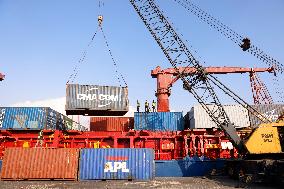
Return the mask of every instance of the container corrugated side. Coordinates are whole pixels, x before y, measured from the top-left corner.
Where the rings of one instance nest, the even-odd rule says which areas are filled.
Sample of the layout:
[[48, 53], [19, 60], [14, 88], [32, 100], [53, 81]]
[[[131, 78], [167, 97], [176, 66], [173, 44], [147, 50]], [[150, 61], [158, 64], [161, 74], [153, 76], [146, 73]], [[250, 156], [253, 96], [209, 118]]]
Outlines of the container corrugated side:
[[252, 107], [258, 111], [262, 116], [256, 115], [249, 112], [249, 117], [250, 123], [252, 127], [257, 127], [262, 121], [257, 117], [261, 117], [263, 116], [267, 118], [269, 120], [273, 122], [276, 121], [281, 114], [282, 113], [284, 113], [284, 104], [263, 104], [261, 105], [252, 105]]
[[154, 152], [152, 149], [140, 148], [142, 149], [124, 148], [117, 149], [111, 148], [107, 149], [81, 149], [80, 154], [80, 169], [79, 173], [80, 177], [80, 180], [108, 180], [115, 179], [142, 180], [149, 180], [154, 178]]
[[134, 130], [141, 130], [162, 131], [180, 131], [184, 130], [184, 119], [182, 113], [183, 112], [152, 112], [148, 113], [144, 112], [135, 112], [134, 115]]
[[0, 160], [0, 174], [1, 176], [2, 164], [2, 160]]
[[0, 129], [33, 129], [40, 130], [44, 129], [49, 130], [64, 130], [68, 129], [77, 130], [86, 130], [85, 128], [72, 120], [66, 116], [61, 114], [58, 112], [48, 107], [0, 107]]
[[[218, 127], [215, 122], [213, 122], [209, 115], [207, 113], [203, 108], [201, 105], [195, 105], [187, 114], [185, 117], [186, 121], [185, 120], [186, 126], [184, 126], [188, 129], [203, 128], [218, 128]], [[224, 105], [224, 108], [230, 120], [234, 125], [237, 128], [242, 128], [250, 126], [249, 118], [248, 114], [248, 110], [240, 105]], [[209, 109], [214, 109], [215, 105], [208, 105]]]
[[0, 128], [3, 129], [45, 129], [43, 128], [49, 129], [53, 129], [52, 124], [47, 121], [47, 117], [49, 110], [50, 112], [49, 108], [43, 107], [1, 107], [0, 110]]
[[1, 179], [6, 180], [23, 180], [21, 179], [38, 180], [55, 179], [62, 180], [77, 180], [78, 169], [79, 149], [69, 148], [60, 148], [56, 149], [44, 148], [6, 148], [2, 168], [1, 175]]
[[124, 115], [128, 112], [129, 108], [128, 93], [128, 88], [126, 87], [107, 86], [91, 85], [68, 84], [66, 87], [66, 104], [65, 109], [67, 115], [74, 115], [78, 114], [83, 115], [92, 115], [103, 116], [107, 115], [112, 116], [120, 116]]
[[90, 131], [128, 131], [134, 127], [134, 118], [132, 117], [91, 117], [90, 122]]

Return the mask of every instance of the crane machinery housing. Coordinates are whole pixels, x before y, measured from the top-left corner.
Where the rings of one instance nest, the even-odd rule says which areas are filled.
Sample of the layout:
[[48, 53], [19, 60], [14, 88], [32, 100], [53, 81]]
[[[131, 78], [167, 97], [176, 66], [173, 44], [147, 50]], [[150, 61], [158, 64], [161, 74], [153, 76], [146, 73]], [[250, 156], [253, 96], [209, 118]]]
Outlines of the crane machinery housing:
[[[266, 117], [261, 114], [226, 86], [213, 75], [207, 72], [205, 68], [200, 63], [193, 55], [179, 36], [174, 29], [172, 25], [160, 10], [154, 0], [130, 0], [130, 2], [161, 49], [175, 71], [178, 78], [182, 80], [184, 89], [191, 93], [209, 115], [214, 122], [226, 133], [230, 140], [237, 149], [241, 155], [241, 160], [235, 160], [231, 165], [231, 174], [244, 175], [246, 181], [262, 177], [266, 178], [276, 175], [280, 178], [284, 178], [284, 138], [284, 122], [271, 123]], [[233, 100], [247, 109], [252, 113], [259, 116], [263, 123], [253, 130], [249, 136], [245, 139], [241, 139], [229, 118], [216, 92], [215, 88], [219, 89], [232, 98]], [[248, 51], [271, 66], [277, 66], [277, 71], [281, 73], [282, 69], [281, 64], [266, 54], [261, 52], [258, 48], [252, 45], [249, 39], [241, 38], [241, 44], [239, 45], [244, 51]], [[179, 69], [179, 67], [190, 67], [195, 70], [195, 74], [189, 76], [182, 71], [187, 69]], [[206, 105], [210, 104], [214, 104], [214, 108], [210, 108]], [[184, 0], [183, 3], [190, 4], [188, 0]]]

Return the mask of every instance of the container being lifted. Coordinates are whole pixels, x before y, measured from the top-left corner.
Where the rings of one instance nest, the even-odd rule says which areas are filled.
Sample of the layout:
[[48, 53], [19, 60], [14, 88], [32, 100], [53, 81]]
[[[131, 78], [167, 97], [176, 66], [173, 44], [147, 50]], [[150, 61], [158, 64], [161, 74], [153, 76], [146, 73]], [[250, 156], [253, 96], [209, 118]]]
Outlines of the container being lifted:
[[66, 104], [65, 109], [67, 115], [78, 115], [101, 116], [122, 116], [127, 113], [129, 109], [128, 92], [128, 88], [126, 87], [107, 86], [91, 85], [67, 84], [66, 89]]

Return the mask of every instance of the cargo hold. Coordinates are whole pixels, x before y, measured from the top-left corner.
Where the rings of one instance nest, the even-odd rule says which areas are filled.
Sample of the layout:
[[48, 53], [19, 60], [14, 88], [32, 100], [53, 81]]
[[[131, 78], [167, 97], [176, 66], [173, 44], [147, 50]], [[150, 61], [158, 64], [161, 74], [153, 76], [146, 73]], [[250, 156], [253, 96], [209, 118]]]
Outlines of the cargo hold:
[[68, 84], [66, 87], [66, 104], [65, 109], [67, 115], [78, 115], [101, 116], [122, 116], [126, 114], [129, 109], [128, 92], [128, 88], [126, 87], [107, 86], [91, 85]]
[[116, 149], [110, 148], [108, 149], [81, 149], [80, 154], [80, 180], [118, 180], [149, 180], [154, 178], [154, 152], [152, 149], [140, 148], [142, 149], [124, 148]]
[[56, 149], [46, 148], [7, 148], [5, 151], [5, 156], [4, 156], [1, 174], [1, 180], [22, 180], [26, 179], [29, 180], [48, 180], [52, 179], [63, 180], [77, 180], [78, 167], [79, 149], [71, 148], [60, 148]]
[[144, 112], [135, 112], [134, 115], [134, 130], [141, 130], [162, 131], [180, 131], [184, 130], [184, 119], [182, 113], [183, 112], [148, 112], [150, 113]]

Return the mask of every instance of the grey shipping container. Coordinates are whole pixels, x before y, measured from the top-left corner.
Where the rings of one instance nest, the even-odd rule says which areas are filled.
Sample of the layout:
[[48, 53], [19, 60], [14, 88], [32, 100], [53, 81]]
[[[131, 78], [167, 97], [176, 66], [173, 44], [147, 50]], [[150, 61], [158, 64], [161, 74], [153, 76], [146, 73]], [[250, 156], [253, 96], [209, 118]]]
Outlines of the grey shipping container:
[[107, 86], [91, 85], [68, 84], [66, 87], [66, 104], [65, 109], [67, 115], [74, 115], [107, 116], [122, 116], [126, 114], [129, 109], [128, 92], [128, 88], [126, 87]]
[[81, 149], [80, 154], [80, 161], [79, 170], [80, 180], [109, 180], [113, 179], [144, 180], [149, 180], [154, 178], [155, 165], [154, 164], [154, 153], [153, 149], [143, 148], [138, 149], [130, 148], [110, 148], [106, 149]]
[[180, 131], [184, 130], [184, 120], [182, 112], [152, 112], [148, 113], [144, 112], [135, 112], [134, 115], [134, 130], [141, 130], [162, 131]]
[[[196, 106], [192, 107], [190, 111], [186, 114], [185, 119], [185, 125], [186, 129], [205, 128], [218, 128], [218, 127], [215, 122], [214, 122], [203, 108], [201, 105], [194, 105]], [[230, 120], [234, 125], [237, 128], [242, 128], [250, 126], [248, 111], [248, 110], [240, 105], [224, 105], [224, 108]], [[208, 105], [209, 109], [214, 109], [214, 105]]]
[[282, 113], [284, 113], [284, 104], [263, 104], [261, 105], [252, 105], [252, 107], [258, 111], [262, 116], [256, 115], [258, 114], [251, 114], [253, 113], [249, 112], [249, 117], [250, 123], [252, 127], [256, 127], [263, 122], [257, 117], [261, 117], [263, 116], [267, 118], [269, 120], [273, 122], [276, 121], [281, 114]]
[[71, 119], [48, 107], [0, 107], [0, 129], [31, 129], [40, 130], [44, 129], [51, 130], [85, 130], [85, 128], [72, 120]]

